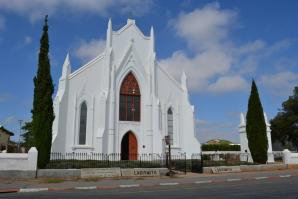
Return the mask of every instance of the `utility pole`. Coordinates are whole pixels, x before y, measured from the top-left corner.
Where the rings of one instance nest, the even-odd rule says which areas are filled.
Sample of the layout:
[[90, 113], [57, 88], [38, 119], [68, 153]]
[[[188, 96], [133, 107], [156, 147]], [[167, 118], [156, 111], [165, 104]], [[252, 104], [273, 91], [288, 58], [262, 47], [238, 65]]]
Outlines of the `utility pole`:
[[18, 152], [20, 152], [20, 142], [22, 130], [22, 124], [23, 120], [20, 119], [19, 121], [18, 119], [20, 127], [19, 132], [18, 146]]

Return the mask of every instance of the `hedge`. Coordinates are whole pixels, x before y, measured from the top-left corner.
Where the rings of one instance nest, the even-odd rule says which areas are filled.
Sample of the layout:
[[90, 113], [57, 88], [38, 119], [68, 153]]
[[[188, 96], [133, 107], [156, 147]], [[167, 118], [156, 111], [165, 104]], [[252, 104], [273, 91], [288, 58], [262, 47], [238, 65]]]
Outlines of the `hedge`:
[[219, 144], [203, 144], [202, 147], [202, 151], [240, 151], [240, 145], [235, 145]]

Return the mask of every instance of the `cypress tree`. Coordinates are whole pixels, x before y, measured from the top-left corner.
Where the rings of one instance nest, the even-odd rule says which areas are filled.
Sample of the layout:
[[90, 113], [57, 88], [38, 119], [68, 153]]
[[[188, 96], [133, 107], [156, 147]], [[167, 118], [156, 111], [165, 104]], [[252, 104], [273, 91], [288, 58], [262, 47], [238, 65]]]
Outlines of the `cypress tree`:
[[263, 109], [262, 106], [259, 96], [257, 87], [254, 80], [253, 79], [251, 89], [251, 93], [249, 98], [247, 115], [246, 116], [246, 128], [248, 143], [249, 148], [254, 162], [263, 164], [267, 162], [267, 158], [268, 142], [266, 132], [266, 126]]
[[38, 168], [44, 168], [49, 161], [50, 157], [51, 144], [52, 138], [52, 124], [54, 119], [53, 104], [52, 97], [54, 89], [50, 71], [50, 63], [48, 55], [49, 49], [48, 26], [48, 20], [46, 15], [45, 20], [43, 28], [43, 32], [40, 41], [40, 48], [39, 53], [37, 74], [34, 78], [34, 94], [32, 114], [32, 134], [34, 137], [34, 143], [38, 151]]

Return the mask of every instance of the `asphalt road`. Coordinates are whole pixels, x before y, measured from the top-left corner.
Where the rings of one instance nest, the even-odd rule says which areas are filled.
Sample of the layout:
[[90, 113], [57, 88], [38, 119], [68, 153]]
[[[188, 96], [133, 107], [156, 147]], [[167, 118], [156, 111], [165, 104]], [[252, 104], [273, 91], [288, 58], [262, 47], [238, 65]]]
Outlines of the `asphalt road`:
[[268, 198], [273, 199], [277, 198], [290, 199], [298, 199], [298, 177], [294, 177], [292, 178], [284, 178], [266, 179], [254, 180], [225, 182], [208, 184], [186, 185], [177, 185], [141, 188], [127, 188], [108, 190], [87, 190], [47, 192], [29, 193], [16, 193], [0, 194], [0, 199], [13, 199], [17, 198], [28, 199], [46, 199], [51, 198], [60, 199], [76, 199], [80, 198], [87, 199], [97, 198], [112, 199], [165, 199], [193, 199], [202, 198], [231, 199], [235, 198], [240, 199], [264, 199]]

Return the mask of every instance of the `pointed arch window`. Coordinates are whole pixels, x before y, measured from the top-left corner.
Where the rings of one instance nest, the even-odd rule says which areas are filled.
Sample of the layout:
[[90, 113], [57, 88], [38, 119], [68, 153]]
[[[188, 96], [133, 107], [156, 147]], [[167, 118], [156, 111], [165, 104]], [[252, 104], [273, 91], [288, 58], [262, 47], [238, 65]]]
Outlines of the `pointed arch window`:
[[173, 113], [172, 108], [169, 108], [167, 112], [167, 127], [168, 135], [171, 137], [169, 138], [173, 140], [173, 129], [174, 131], [173, 126]]
[[140, 113], [141, 109], [140, 105], [141, 101], [141, 96], [138, 83], [134, 75], [130, 71], [124, 79], [121, 86], [120, 91], [119, 115], [119, 120], [124, 121], [140, 121]]
[[87, 119], [87, 106], [86, 102], [84, 102], [81, 104], [80, 113], [79, 136], [79, 145], [85, 145], [86, 143], [86, 135]]

